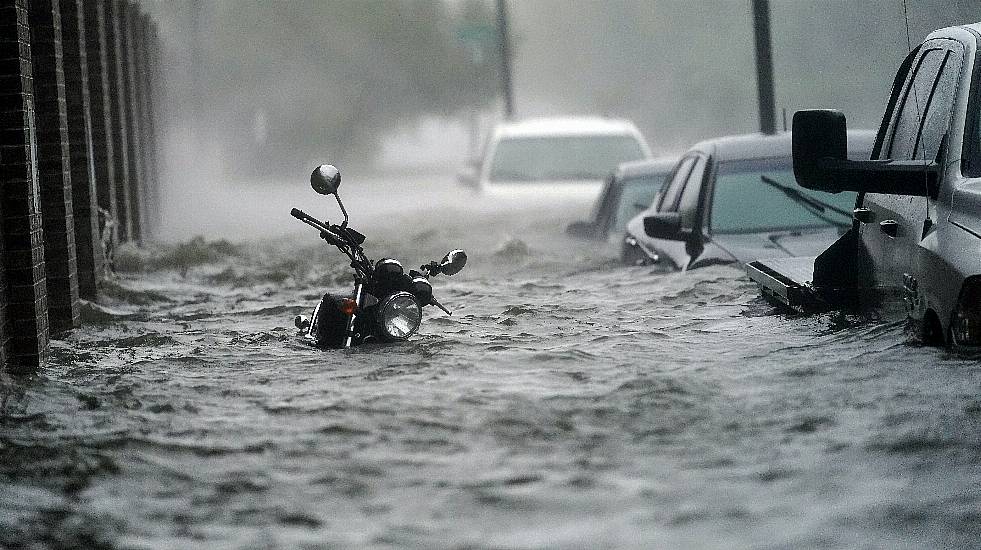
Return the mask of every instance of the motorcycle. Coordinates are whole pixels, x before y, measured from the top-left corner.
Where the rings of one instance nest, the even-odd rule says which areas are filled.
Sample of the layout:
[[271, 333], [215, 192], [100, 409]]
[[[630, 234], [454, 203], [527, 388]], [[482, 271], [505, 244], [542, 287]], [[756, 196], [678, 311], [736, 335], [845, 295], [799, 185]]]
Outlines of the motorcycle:
[[365, 254], [362, 246], [366, 239], [364, 235], [348, 226], [349, 216], [338, 194], [341, 177], [339, 169], [326, 163], [314, 170], [310, 179], [313, 190], [322, 195], [333, 195], [345, 219], [339, 225], [317, 219], [294, 207], [291, 211], [292, 216], [319, 231], [320, 238], [347, 255], [354, 273], [354, 287], [351, 296], [336, 296], [326, 292], [310, 317], [299, 315], [293, 320], [303, 341], [322, 349], [345, 348], [371, 342], [391, 342], [404, 341], [417, 332], [422, 320], [422, 308], [431, 305], [451, 315], [453, 314], [435, 299], [429, 277], [441, 274], [451, 277], [463, 269], [467, 261], [467, 254], [460, 248], [447, 253], [440, 262], [432, 261], [406, 274], [401, 263], [391, 257], [372, 262]]

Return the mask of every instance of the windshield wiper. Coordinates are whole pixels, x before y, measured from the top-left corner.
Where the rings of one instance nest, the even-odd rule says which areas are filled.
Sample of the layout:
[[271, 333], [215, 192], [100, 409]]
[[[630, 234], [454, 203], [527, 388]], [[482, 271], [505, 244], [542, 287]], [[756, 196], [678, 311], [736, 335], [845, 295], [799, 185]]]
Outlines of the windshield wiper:
[[780, 191], [786, 196], [800, 205], [819, 218], [833, 225], [840, 227], [849, 227], [852, 223], [843, 223], [840, 221], [834, 220], [826, 216], [824, 212], [829, 211], [838, 214], [851, 220], [852, 218], [852, 213], [821, 200], [810, 196], [794, 188], [777, 181], [765, 175], [761, 175], [760, 178], [762, 182]]

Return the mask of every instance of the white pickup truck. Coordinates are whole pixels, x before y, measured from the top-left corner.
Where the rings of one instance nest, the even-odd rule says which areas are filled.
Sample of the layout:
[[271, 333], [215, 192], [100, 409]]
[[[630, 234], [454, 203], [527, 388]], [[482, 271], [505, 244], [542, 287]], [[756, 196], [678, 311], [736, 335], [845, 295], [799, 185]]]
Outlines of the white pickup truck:
[[802, 310], [813, 308], [876, 309], [902, 303], [915, 334], [928, 344], [981, 347], [981, 52], [981, 23], [935, 30], [907, 56], [897, 74], [869, 161], [851, 161], [846, 156], [846, 125], [843, 113], [826, 110], [799, 111], [794, 115], [793, 136], [794, 173], [799, 186], [827, 192], [858, 191], [851, 229], [817, 258], [758, 261], [747, 264], [747, 270], [769, 300]]

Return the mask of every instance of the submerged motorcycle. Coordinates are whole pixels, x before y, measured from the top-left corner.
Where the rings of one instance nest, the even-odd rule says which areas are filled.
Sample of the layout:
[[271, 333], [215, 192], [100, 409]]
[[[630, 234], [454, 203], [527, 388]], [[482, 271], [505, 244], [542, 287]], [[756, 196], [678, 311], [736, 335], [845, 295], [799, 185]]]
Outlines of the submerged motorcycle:
[[431, 304], [449, 314], [453, 314], [435, 299], [429, 277], [440, 274], [451, 276], [463, 269], [467, 261], [467, 254], [461, 249], [452, 250], [438, 263], [434, 261], [420, 267], [421, 271], [411, 270], [406, 274], [401, 263], [391, 258], [383, 258], [374, 263], [365, 255], [362, 246], [367, 237], [348, 226], [349, 217], [337, 192], [342, 177], [335, 166], [324, 164], [311, 173], [311, 186], [318, 194], [334, 196], [344, 217], [343, 223], [337, 225], [319, 220], [295, 208], [290, 211], [292, 216], [319, 231], [321, 239], [334, 246], [349, 257], [354, 271], [354, 289], [350, 296], [336, 296], [326, 292], [310, 317], [301, 315], [293, 319], [303, 341], [321, 348], [346, 348], [364, 343], [404, 341], [418, 331], [422, 318], [422, 308]]

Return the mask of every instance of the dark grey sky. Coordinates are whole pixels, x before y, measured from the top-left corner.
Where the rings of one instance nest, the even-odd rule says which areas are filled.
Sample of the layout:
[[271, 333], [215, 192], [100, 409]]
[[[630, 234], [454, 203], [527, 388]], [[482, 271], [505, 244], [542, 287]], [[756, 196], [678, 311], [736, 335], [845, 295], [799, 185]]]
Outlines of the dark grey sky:
[[[385, 136], [425, 118], [464, 119], [475, 101], [491, 111], [498, 94], [494, 59], [484, 58], [484, 71], [475, 71], [467, 64], [471, 54], [457, 35], [461, 27], [483, 17], [492, 22], [492, 0], [143, 0], [158, 21], [167, 46], [168, 106], [163, 110], [173, 143], [218, 167], [239, 175], [284, 175], [322, 159], [370, 159]], [[515, 47], [517, 109], [520, 115], [594, 113], [632, 117], [657, 149], [679, 150], [699, 139], [724, 134], [754, 131], [758, 128], [750, 0], [509, 0]], [[807, 107], [835, 107], [845, 111], [852, 127], [877, 125], [892, 77], [907, 49], [902, 0], [771, 0], [777, 107], [789, 111]], [[908, 0], [913, 44], [937, 27], [981, 20], [979, 0]]]
[[[749, 0], [684, 1], [678, 0], [608, 0], [602, 1], [525, 0], [511, 3], [517, 44], [516, 80], [519, 110], [522, 115], [586, 112], [596, 111], [632, 118], [641, 126], [655, 147], [680, 149], [696, 140], [721, 134], [754, 131], [758, 128], [752, 22]], [[877, 127], [895, 70], [908, 51], [902, 0], [773, 0], [771, 4], [777, 112], [786, 107], [789, 117], [799, 108], [826, 107], [843, 109], [853, 127]], [[981, 20], [981, 3], [974, 0], [908, 0], [911, 39], [914, 45], [935, 28]]]

